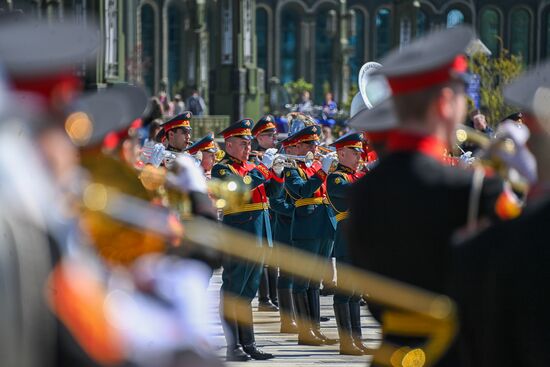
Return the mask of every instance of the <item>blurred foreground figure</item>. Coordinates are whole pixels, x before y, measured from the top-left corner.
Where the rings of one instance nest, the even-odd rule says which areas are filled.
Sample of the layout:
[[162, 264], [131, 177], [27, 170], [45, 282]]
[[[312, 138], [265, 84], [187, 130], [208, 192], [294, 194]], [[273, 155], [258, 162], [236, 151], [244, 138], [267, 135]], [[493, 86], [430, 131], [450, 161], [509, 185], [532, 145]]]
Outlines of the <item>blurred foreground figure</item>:
[[[72, 65], [93, 57], [98, 45], [97, 31], [84, 29], [68, 21], [60, 25], [19, 21], [4, 21], [0, 26], [0, 63], [4, 63], [11, 83], [18, 92], [0, 93], [0, 177], [0, 199], [3, 203], [0, 212], [0, 350], [3, 366], [13, 367], [28, 366], [200, 366], [221, 364], [212, 356], [205, 325], [206, 293], [209, 272], [205, 265], [194, 261], [167, 257], [160, 253], [141, 258], [129, 269], [108, 267], [93, 251], [81, 229], [90, 230], [79, 210], [98, 211], [108, 182], [94, 182], [95, 176], [78, 167], [78, 153], [73, 144], [84, 146], [100, 143], [111, 128], [128, 127], [145, 109], [146, 96], [139, 87], [121, 86], [100, 93], [80, 94], [81, 81], [72, 72]], [[117, 226], [117, 239], [142, 238], [124, 235], [132, 232], [127, 224]], [[111, 180], [125, 181], [120, 170], [111, 170]], [[146, 209], [145, 203], [132, 207], [134, 218], [139, 217], [138, 208]], [[96, 108], [108, 110], [109, 119], [102, 119]], [[138, 197], [129, 192], [124, 196], [134, 205]], [[139, 183], [135, 176], [125, 184]], [[100, 162], [101, 154], [97, 149], [95, 157]], [[131, 212], [123, 207], [121, 213], [127, 215]], [[95, 240], [94, 231], [89, 231], [90, 239]]]
[[475, 238], [459, 244], [454, 249], [454, 295], [459, 307], [461, 328], [460, 339], [462, 366], [550, 366], [550, 352], [547, 345], [550, 340], [550, 297], [547, 290], [550, 277], [549, 263], [550, 259], [549, 235], [547, 229], [550, 218], [550, 112], [549, 108], [550, 94], [550, 64], [546, 63], [521, 76], [503, 90], [507, 102], [523, 109], [525, 126], [517, 125], [512, 128], [527, 130], [526, 125], [532, 131], [527, 146], [538, 160], [538, 180], [529, 193], [525, 213], [518, 219], [492, 227]]
[[[388, 137], [386, 144], [387, 153], [376, 168], [362, 179], [351, 190], [349, 235], [351, 260], [358, 266], [437, 293], [446, 293], [451, 259], [450, 237], [470, 221], [475, 223], [481, 218], [496, 219], [500, 213], [504, 218], [510, 213], [499, 209], [499, 203], [508, 200], [501, 179], [483, 174], [447, 167], [444, 162], [444, 152], [453, 146], [456, 126], [464, 120], [466, 112], [465, 84], [467, 60], [463, 53], [473, 36], [472, 30], [466, 27], [457, 27], [419, 38], [400, 50], [395, 50], [381, 61], [382, 67], [378, 72], [386, 77], [392, 90], [392, 96], [398, 120], [398, 126]], [[382, 323], [385, 342], [415, 347], [424, 336], [397, 337]], [[438, 362], [442, 366], [457, 365], [454, 357], [450, 357]], [[473, 201], [477, 210], [472, 211], [468, 204]], [[374, 314], [384, 320], [384, 316], [372, 310]]]

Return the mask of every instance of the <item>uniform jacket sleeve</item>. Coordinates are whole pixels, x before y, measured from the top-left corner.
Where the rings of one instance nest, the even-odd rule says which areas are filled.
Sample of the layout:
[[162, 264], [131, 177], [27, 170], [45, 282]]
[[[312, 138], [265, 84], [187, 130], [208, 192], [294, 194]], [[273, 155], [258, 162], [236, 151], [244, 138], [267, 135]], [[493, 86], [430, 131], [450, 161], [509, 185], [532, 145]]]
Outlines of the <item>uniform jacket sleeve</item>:
[[287, 195], [285, 192], [281, 192], [278, 196], [273, 196], [269, 198], [270, 206], [273, 211], [278, 214], [283, 215], [290, 217], [292, 216], [294, 209], [294, 205], [287, 200]]
[[284, 190], [284, 180], [281, 178], [275, 177], [275, 173], [272, 173], [272, 177], [265, 185], [266, 193], [269, 198], [277, 198], [282, 195], [282, 194]]
[[301, 198], [308, 198], [312, 197], [315, 191], [321, 187], [323, 183], [326, 176], [322, 173], [318, 172], [312, 176], [308, 179], [302, 178], [299, 173], [297, 168], [290, 168], [285, 170], [285, 181], [284, 185], [285, 189], [289, 191], [292, 195]]

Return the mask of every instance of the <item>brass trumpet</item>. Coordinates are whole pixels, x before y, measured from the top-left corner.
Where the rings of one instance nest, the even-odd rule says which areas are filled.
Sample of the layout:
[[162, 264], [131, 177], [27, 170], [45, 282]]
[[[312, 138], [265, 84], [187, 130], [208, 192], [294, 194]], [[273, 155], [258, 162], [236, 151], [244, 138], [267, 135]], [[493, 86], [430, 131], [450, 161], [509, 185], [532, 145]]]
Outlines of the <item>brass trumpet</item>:
[[311, 167], [314, 161], [314, 157], [313, 153], [309, 152], [307, 154], [302, 156], [285, 154], [277, 154], [274, 161], [274, 166], [278, 165], [282, 165], [284, 167], [294, 167], [297, 161], [303, 162], [307, 167]]
[[249, 157], [250, 158], [257, 157], [255, 158], [261, 159], [263, 156], [264, 152], [262, 151], [257, 151], [255, 150], [250, 152]]
[[331, 173], [334, 169], [335, 171], [339, 163], [337, 153], [336, 151], [333, 151], [327, 148], [323, 148], [329, 152], [324, 154], [320, 152], [315, 153], [315, 157], [317, 160], [321, 160], [328, 156], [329, 156], [333, 157], [334, 161], [333, 159], [332, 165], [330, 169]]

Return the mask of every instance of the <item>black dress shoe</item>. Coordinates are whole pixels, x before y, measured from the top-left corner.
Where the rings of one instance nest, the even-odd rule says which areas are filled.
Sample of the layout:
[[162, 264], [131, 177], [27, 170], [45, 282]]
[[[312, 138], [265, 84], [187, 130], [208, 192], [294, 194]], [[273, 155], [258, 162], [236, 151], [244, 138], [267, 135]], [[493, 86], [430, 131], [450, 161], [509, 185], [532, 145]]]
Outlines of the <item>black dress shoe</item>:
[[274, 355], [269, 353], [264, 352], [258, 348], [254, 345], [250, 345], [252, 346], [247, 346], [243, 347], [243, 349], [250, 357], [251, 358], [257, 360], [266, 360], [274, 358]]
[[325, 316], [320, 316], [320, 322], [326, 322], [330, 321], [330, 318]]
[[279, 310], [280, 309], [269, 300], [264, 300], [266, 301], [259, 301], [258, 306], [258, 311], [261, 312], [278, 312]]
[[235, 348], [228, 348], [226, 354], [226, 360], [229, 361], [246, 361], [250, 360], [251, 357], [239, 346]]

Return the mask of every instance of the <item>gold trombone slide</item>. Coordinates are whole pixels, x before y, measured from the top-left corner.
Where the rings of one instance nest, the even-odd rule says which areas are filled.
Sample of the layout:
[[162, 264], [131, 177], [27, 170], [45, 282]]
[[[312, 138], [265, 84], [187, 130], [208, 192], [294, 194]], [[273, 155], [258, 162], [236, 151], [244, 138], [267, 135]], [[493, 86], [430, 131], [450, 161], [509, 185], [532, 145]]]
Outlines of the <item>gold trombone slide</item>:
[[[255, 236], [219, 224], [214, 231], [212, 221], [198, 217], [183, 221], [183, 226], [175, 226], [166, 209], [152, 206], [146, 201], [129, 196], [102, 184], [92, 182], [84, 192], [83, 203], [88, 210], [101, 212], [117, 220], [146, 231], [150, 231], [171, 239], [185, 239], [194, 244], [244, 261], [261, 262], [274, 267], [280, 267], [281, 271], [296, 276], [318, 281], [332, 277], [326, 259], [277, 243], [272, 248], [258, 247]], [[449, 297], [433, 293], [369, 272], [349, 266], [342, 265], [338, 273], [338, 288], [340, 292], [358, 292], [369, 296], [369, 301], [387, 306], [389, 310], [383, 316], [383, 332], [395, 334], [424, 337], [427, 341], [419, 348], [414, 348], [384, 344], [373, 353], [375, 365], [412, 367], [433, 365], [446, 351], [453, 339], [457, 329], [457, 321], [455, 305]]]

